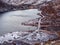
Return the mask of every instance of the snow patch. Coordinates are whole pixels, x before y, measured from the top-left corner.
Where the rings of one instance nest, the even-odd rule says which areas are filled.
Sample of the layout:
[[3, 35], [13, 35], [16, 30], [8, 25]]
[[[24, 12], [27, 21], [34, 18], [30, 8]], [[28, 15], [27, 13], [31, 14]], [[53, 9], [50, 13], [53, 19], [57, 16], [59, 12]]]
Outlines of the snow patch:
[[46, 1], [47, 2], [52, 0], [17, 0], [19, 1], [15, 0], [0, 0], [3, 1], [3, 2], [8, 4], [11, 5], [17, 5], [26, 4], [30, 4], [35, 5], [40, 4]]
[[52, 40], [57, 38], [57, 35], [55, 34], [49, 34], [45, 32], [40, 31], [40, 32], [37, 30], [31, 33], [32, 32], [21, 32], [23, 31], [19, 32], [16, 32], [8, 33], [3, 36], [0, 36], [0, 43], [4, 43], [4, 41], [9, 42], [9, 40], [13, 41], [14, 40], [25, 40], [28, 41], [26, 42], [31, 41], [29, 42], [34, 41], [32, 42], [37, 41], [41, 41], [42, 42], [47, 41], [51, 39]]
[[8, 33], [3, 36], [0, 36], [0, 43], [3, 43], [4, 41], [9, 42], [9, 40], [14, 40], [20, 38], [21, 38], [25, 35], [30, 34], [27, 32], [14, 32], [12, 33]]

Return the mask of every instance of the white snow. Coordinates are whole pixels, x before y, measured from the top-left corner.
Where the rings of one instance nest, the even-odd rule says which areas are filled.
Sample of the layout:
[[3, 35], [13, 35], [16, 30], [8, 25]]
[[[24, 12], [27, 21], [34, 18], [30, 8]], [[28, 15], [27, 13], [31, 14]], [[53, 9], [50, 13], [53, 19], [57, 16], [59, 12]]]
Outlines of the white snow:
[[30, 41], [31, 42], [32, 41], [33, 42], [35, 41], [38, 42], [36, 41], [45, 42], [49, 40], [52, 40], [57, 38], [59, 37], [55, 34], [49, 34], [45, 32], [41, 31], [40, 32], [37, 30], [35, 31], [24, 38], [24, 40], [28, 41], [26, 42]]
[[24, 37], [21, 35], [30, 34], [27, 32], [14, 32], [12, 33], [8, 33], [3, 36], [0, 36], [0, 43], [3, 43], [4, 41], [8, 42], [9, 40], [13, 40]]
[[31, 34], [25, 38], [29, 41], [48, 41], [49, 39], [49, 34], [41, 32], [37, 32], [39, 33], [36, 32], [34, 34], [33, 32], [31, 36]]
[[[30, 41], [39, 41], [37, 40], [42, 41], [48, 41], [49, 40], [49, 36], [51, 36], [47, 33], [41, 32], [37, 31], [39, 32], [28, 33], [30, 32], [18, 32], [8, 33], [3, 36], [0, 36], [0, 43], [4, 43], [2, 42], [7, 41], [7, 43], [10, 39], [11, 40], [24, 39], [28, 39]], [[17, 10], [19, 11], [14, 11], [8, 12], [9, 15], [18, 15], [23, 16], [21, 15], [25, 16], [33, 17], [35, 16], [35, 19], [37, 17], [37, 13], [41, 12], [36, 9], [29, 9], [31, 10], [26, 11], [28, 10], [23, 11]], [[34, 0], [27, 0], [29, 1], [25, 0], [25, 4], [30, 4], [34, 2]], [[39, 1], [35, 0], [36, 1], [38, 2], [34, 4], [38, 4], [43, 2], [46, 1], [51, 1], [49, 0], [37, 0]], [[24, 0], [21, 2], [24, 3]], [[6, 15], [7, 13], [3, 14]], [[53, 35], [52, 39], [54, 37]], [[12, 1], [14, 0], [10, 0]], [[30, 13], [31, 11], [31, 15]], [[7, 1], [8, 1], [9, 0], [7, 0]], [[14, 4], [14, 3], [13, 2], [13, 4]], [[14, 14], [12, 14], [12, 13], [13, 13]], [[34, 16], [32, 16], [32, 15], [33, 15]], [[39, 16], [38, 15], [38, 17], [39, 17]], [[31, 22], [30, 21], [30, 23], [31, 23]], [[39, 27], [40, 27], [40, 26], [39, 25]], [[26, 35], [25, 36], [25, 34], [26, 34]]]
[[28, 41], [39, 41], [44, 42], [42, 41], [47, 41], [51, 38], [52, 39], [56, 38], [56, 37], [55, 33], [54, 35], [51, 35], [47, 33], [41, 31], [40, 33], [38, 30], [35, 31], [31, 33], [32, 32], [21, 32], [23, 31], [19, 32], [16, 32], [8, 33], [3, 36], [0, 36], [0, 43], [3, 43], [4, 41], [9, 42], [9, 40], [13, 41], [14, 40], [23, 40], [21, 39]]
[[43, 3], [45, 1], [47, 2], [52, 0], [18, 0], [19, 1], [15, 0], [2, 0], [3, 2], [11, 5], [12, 3], [12, 5], [16, 5], [27, 4], [31, 4], [35, 5]]
[[42, 3], [45, 2], [52, 1], [50, 0], [37, 0], [36, 3], [32, 4], [35, 5], [37, 5]]
[[27, 1], [23, 4], [31, 4], [37, 1], [38, 0], [25, 0]]

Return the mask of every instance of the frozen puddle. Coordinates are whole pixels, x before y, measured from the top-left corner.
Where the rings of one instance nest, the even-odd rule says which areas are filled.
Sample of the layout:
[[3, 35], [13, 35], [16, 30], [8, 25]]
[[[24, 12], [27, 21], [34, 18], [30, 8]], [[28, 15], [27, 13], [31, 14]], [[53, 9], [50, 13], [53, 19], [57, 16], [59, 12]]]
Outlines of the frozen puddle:
[[37, 27], [33, 26], [28, 26], [22, 25], [22, 22], [24, 22], [35, 19], [40, 17], [41, 16], [37, 15], [40, 11], [37, 10], [39, 9], [29, 9], [25, 10], [19, 10], [8, 12], [5, 13], [0, 16], [0, 35], [2, 35], [10, 32], [23, 31], [32, 30], [36, 30]]

